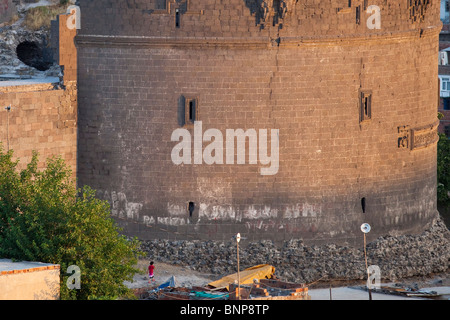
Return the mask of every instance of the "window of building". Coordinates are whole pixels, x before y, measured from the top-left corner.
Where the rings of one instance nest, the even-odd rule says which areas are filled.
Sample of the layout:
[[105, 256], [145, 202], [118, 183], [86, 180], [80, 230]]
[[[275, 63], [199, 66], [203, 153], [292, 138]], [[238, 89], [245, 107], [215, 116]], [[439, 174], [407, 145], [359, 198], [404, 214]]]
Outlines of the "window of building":
[[444, 91], [450, 91], [450, 78], [442, 78], [441, 81], [441, 90]]
[[357, 6], [356, 9], [356, 24], [360, 24], [361, 20], [361, 6]]
[[450, 110], [450, 98], [443, 98], [443, 110]]
[[189, 97], [182, 95], [178, 100], [178, 122], [180, 126], [193, 125], [198, 119], [198, 97]]
[[180, 14], [179, 9], [176, 9], [175, 14], [175, 24], [176, 28], [180, 28]]
[[366, 211], [366, 199], [364, 196], [362, 199], [361, 197], [361, 202], [362, 212], [365, 213]]
[[197, 108], [198, 102], [197, 98], [186, 98], [186, 123], [194, 124], [195, 121], [197, 121]]
[[189, 218], [190, 216], [191, 218], [195, 209], [195, 204], [194, 202], [189, 202], [188, 205]]
[[193, 100], [188, 100], [188, 111], [187, 116], [188, 120], [190, 123], [194, 123], [196, 120], [196, 99], [191, 99]]
[[360, 92], [360, 103], [359, 101], [360, 107], [360, 122], [366, 121], [371, 119], [372, 98], [372, 93], [373, 92], [364, 90]]

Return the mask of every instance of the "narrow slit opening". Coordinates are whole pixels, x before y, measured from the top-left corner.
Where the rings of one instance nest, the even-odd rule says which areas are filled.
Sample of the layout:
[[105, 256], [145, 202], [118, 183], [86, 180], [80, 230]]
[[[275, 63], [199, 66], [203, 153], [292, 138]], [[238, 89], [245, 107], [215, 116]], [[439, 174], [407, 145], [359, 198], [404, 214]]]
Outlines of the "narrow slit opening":
[[179, 9], [176, 9], [175, 18], [175, 24], [176, 28], [180, 28], [180, 16]]
[[192, 217], [195, 207], [194, 201], [193, 203], [192, 201], [188, 203], [189, 218], [190, 217]]

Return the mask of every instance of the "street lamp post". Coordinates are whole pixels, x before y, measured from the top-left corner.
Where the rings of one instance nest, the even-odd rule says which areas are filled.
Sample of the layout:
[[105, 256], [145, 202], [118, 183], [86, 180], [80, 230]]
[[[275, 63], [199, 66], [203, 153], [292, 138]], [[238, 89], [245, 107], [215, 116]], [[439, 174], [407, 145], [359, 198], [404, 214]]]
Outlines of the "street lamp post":
[[367, 259], [366, 246], [366, 234], [370, 232], [371, 228], [369, 224], [367, 223], [365, 223], [361, 225], [361, 231], [363, 232], [364, 236], [364, 248], [365, 264], [368, 278], [367, 283], [368, 290], [369, 296], [369, 300], [372, 300], [371, 288], [369, 282], [370, 275], [369, 272]]
[[237, 267], [238, 285], [238, 299], [241, 300], [240, 289], [240, 273], [239, 250], [239, 244], [241, 237], [239, 232], [236, 236], [237, 248]]

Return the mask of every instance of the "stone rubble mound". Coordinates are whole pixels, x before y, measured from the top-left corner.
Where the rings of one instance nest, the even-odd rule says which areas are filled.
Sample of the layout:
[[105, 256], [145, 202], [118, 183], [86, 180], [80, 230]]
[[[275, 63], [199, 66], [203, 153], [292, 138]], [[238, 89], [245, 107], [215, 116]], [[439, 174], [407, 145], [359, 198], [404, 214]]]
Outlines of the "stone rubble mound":
[[[358, 280], [368, 278], [365, 269], [364, 248], [356, 248], [332, 244], [322, 245], [307, 245], [301, 240], [292, 240], [286, 241], [280, 246], [276, 246], [273, 241], [266, 240], [248, 243], [245, 247], [239, 246], [239, 257], [241, 269], [260, 264], [271, 264], [276, 268], [275, 275], [284, 281], [310, 283], [321, 279], [334, 280]], [[367, 244], [367, 253], [368, 265], [376, 265], [380, 267], [382, 279], [391, 281], [416, 276], [427, 276], [434, 273], [448, 272], [450, 257], [450, 232], [441, 219], [437, 219], [428, 230], [419, 235], [385, 236]], [[196, 271], [221, 275], [235, 273], [237, 266], [237, 250], [235, 241], [222, 242], [218, 241], [160, 240], [142, 241], [142, 250], [147, 253], [147, 257], [161, 262], [184, 266]]]

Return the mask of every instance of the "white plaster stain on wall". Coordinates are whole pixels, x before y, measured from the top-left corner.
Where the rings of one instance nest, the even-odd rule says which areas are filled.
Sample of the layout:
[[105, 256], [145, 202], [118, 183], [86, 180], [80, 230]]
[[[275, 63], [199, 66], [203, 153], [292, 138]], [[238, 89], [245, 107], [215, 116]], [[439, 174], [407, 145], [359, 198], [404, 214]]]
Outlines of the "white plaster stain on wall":
[[199, 219], [214, 220], [219, 220], [230, 221], [228, 220], [237, 221], [241, 221], [241, 217], [238, 215], [236, 213], [231, 206], [227, 206], [209, 205], [205, 203], [200, 203], [199, 212]]
[[288, 232], [290, 231], [289, 224], [288, 224], [284, 221], [268, 219], [264, 220], [254, 220], [245, 222], [245, 226], [248, 232], [249, 231], [257, 231], [255, 230], [262, 231], [282, 231], [287, 230]]
[[[212, 220], [233, 221], [240, 222], [244, 219], [249, 220], [265, 220], [278, 218], [279, 214], [279, 209], [273, 209], [269, 206], [260, 207], [253, 205], [248, 206], [247, 208], [241, 211], [233, 209], [232, 206], [225, 206], [213, 205], [205, 203], [200, 203], [199, 210], [199, 218], [205, 220]], [[320, 206], [311, 205], [306, 203], [307, 204], [299, 204], [286, 208], [282, 215], [282, 218], [287, 219], [294, 219], [304, 217], [316, 217], [321, 214], [322, 210]]]
[[288, 219], [294, 219], [302, 217], [316, 217], [321, 214], [322, 210], [320, 206], [311, 205], [306, 203], [302, 204], [296, 204], [295, 206], [287, 207], [283, 215], [283, 218]]
[[236, 210], [231, 206], [227, 206], [213, 205], [205, 203], [201, 203], [199, 209], [199, 219], [214, 220], [231, 221], [240, 222], [244, 219], [252, 220], [265, 219], [270, 219], [277, 218], [278, 214], [278, 209], [273, 209], [269, 206], [265, 206], [261, 208], [258, 208], [253, 205], [248, 206], [247, 208], [241, 211], [240, 210]]
[[156, 222], [153, 216], [149, 216], [145, 215], [143, 217], [143, 223], [147, 226], [154, 225]]
[[252, 220], [253, 219], [264, 219], [277, 218], [278, 214], [278, 210], [276, 209], [272, 209], [268, 206], [264, 206], [264, 208], [257, 208], [256, 209], [254, 205], [250, 205], [243, 213], [243, 218]]
[[207, 199], [212, 201], [213, 200], [223, 198], [231, 198], [231, 187], [230, 183], [223, 180], [224, 179], [199, 177], [196, 179], [198, 192], [202, 195], [202, 198]]
[[[247, 229], [256, 229], [260, 230], [275, 229], [283, 229], [288, 226], [280, 221], [274, 224], [273, 220], [278, 218], [279, 214], [278, 209], [273, 209], [269, 206], [259, 206], [251, 205], [243, 210], [236, 210], [230, 205], [224, 206], [205, 203], [200, 203], [198, 211], [199, 214], [197, 224], [207, 221], [211, 221], [216, 220], [223, 221], [242, 222], [243, 219], [253, 221], [251, 222], [246, 222]], [[112, 192], [98, 190], [102, 194], [104, 199], [109, 201], [111, 205], [111, 215], [115, 217], [128, 219], [141, 222], [147, 226], [158, 224], [170, 226], [179, 226], [186, 225], [190, 223], [186, 206], [177, 204], [167, 203], [168, 217], [157, 217], [146, 215], [140, 215], [144, 204], [135, 202], [128, 202], [125, 192], [110, 191]], [[321, 207], [312, 205], [305, 203], [286, 208], [282, 215], [282, 219], [295, 219], [305, 217], [317, 217], [321, 212]]]
[[321, 210], [321, 208], [317, 206], [305, 203], [305, 204], [302, 205], [302, 216], [305, 217], [316, 217], [318, 213], [320, 216]]
[[111, 191], [111, 194], [107, 191], [98, 191], [103, 194], [103, 198], [109, 202], [111, 206], [111, 215], [115, 217], [128, 219], [132, 220], [139, 221], [140, 215], [143, 205], [142, 203], [132, 202], [128, 201], [125, 193], [121, 192]]
[[185, 216], [188, 214], [187, 209], [187, 207], [185, 206], [178, 205], [167, 203], [167, 210], [169, 214], [170, 217], [176, 216]]
[[283, 215], [283, 218], [290, 219], [294, 218], [298, 218], [299, 217], [301, 212], [300, 206], [299, 204], [295, 204], [297, 205], [291, 207], [287, 207]]
[[177, 226], [186, 225], [187, 223], [187, 219], [183, 218], [175, 217], [157, 217], [157, 223], [160, 224], [173, 226]]

